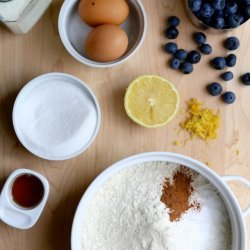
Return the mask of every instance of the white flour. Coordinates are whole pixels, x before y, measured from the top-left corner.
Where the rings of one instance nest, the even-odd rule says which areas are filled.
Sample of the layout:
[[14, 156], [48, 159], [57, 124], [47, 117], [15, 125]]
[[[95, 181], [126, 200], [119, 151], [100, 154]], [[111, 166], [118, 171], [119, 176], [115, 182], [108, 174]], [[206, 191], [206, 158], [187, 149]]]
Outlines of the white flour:
[[193, 183], [195, 190], [191, 198], [196, 200], [202, 204], [201, 212], [190, 210], [177, 222], [170, 222], [168, 211], [160, 200], [162, 191], [162, 187], [165, 177], [171, 178], [173, 174], [179, 165], [161, 162], [153, 162], [151, 163], [143, 164], [122, 170], [105, 183], [90, 202], [83, 222], [82, 241], [82, 249], [87, 250], [186, 250], [227, 250], [231, 249], [231, 228], [229, 218], [225, 207], [219, 195], [209, 183], [200, 175], [196, 176]]
[[21, 16], [23, 12], [27, 7], [33, 0], [11, 0], [13, 1], [5, 2], [0, 2], [0, 20], [7, 21], [16, 21]]
[[88, 95], [89, 94], [83, 92], [82, 89], [69, 82], [61, 80], [51, 80], [43, 83], [32, 89], [26, 97], [21, 106], [19, 114], [21, 123], [20, 125], [23, 137], [27, 145], [32, 148], [37, 152], [41, 152], [48, 156], [59, 157], [76, 153], [78, 151], [88, 142], [94, 133], [96, 122], [96, 113], [94, 105]]

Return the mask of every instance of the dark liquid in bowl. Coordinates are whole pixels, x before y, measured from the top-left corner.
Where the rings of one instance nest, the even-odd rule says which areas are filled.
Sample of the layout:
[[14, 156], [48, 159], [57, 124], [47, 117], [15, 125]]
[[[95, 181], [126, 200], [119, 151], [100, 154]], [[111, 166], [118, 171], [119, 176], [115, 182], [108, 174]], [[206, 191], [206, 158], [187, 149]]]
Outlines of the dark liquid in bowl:
[[12, 185], [11, 192], [13, 199], [14, 202], [20, 206], [24, 208], [33, 208], [39, 204], [43, 198], [44, 194], [44, 188], [43, 184], [39, 178], [34, 175], [30, 174], [22, 174], [15, 179]]

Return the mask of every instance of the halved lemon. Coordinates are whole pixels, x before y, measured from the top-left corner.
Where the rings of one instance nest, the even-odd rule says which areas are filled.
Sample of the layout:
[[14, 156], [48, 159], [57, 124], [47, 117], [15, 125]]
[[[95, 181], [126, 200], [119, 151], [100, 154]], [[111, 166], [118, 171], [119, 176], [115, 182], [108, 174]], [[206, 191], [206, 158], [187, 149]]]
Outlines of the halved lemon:
[[135, 122], [140, 125], [147, 128], [153, 128], [160, 127], [165, 125], [176, 115], [179, 105], [179, 95], [175, 87], [167, 80], [161, 77], [152, 75], [146, 75], [138, 78], [133, 81], [127, 88], [124, 100], [124, 104], [127, 115]]

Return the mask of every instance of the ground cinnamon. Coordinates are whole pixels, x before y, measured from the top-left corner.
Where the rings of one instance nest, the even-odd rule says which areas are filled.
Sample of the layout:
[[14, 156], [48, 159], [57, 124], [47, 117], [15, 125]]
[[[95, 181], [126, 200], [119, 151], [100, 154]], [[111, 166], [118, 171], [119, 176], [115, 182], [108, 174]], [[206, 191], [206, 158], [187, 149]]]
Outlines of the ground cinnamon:
[[186, 167], [185, 166], [181, 166], [179, 170], [175, 172], [173, 176], [173, 180], [170, 180], [170, 178], [166, 178], [163, 187], [161, 199], [161, 202], [163, 202], [169, 210], [170, 221], [172, 222], [174, 221], [178, 221], [184, 213], [188, 211], [190, 208], [194, 208], [198, 210], [200, 209], [200, 204], [196, 202], [191, 203], [190, 201], [190, 197], [192, 194], [194, 190], [192, 183], [193, 183], [193, 177], [190, 170]]

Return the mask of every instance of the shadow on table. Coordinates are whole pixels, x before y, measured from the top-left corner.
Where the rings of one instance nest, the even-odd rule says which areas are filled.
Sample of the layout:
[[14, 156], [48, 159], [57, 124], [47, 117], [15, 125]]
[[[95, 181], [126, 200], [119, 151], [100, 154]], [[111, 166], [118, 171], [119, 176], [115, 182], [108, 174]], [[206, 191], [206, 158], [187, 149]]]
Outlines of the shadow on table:
[[4, 142], [4, 147], [10, 142], [16, 141], [18, 144], [14, 129], [12, 119], [12, 112], [15, 100], [17, 95], [19, 91], [14, 91], [7, 94], [7, 95], [2, 97], [0, 101], [0, 131], [1, 131]]
[[89, 185], [93, 181], [90, 179], [85, 182], [85, 186], [81, 190], [73, 191], [60, 201], [60, 204], [56, 207], [54, 211], [53, 218], [47, 226], [46, 235], [50, 238], [46, 241], [48, 241], [50, 246], [54, 249], [66, 250], [71, 249], [71, 232], [73, 220], [78, 204], [83, 194]]

